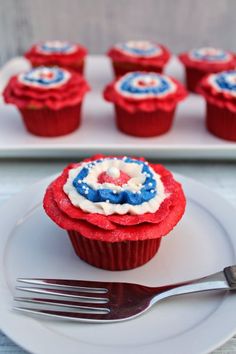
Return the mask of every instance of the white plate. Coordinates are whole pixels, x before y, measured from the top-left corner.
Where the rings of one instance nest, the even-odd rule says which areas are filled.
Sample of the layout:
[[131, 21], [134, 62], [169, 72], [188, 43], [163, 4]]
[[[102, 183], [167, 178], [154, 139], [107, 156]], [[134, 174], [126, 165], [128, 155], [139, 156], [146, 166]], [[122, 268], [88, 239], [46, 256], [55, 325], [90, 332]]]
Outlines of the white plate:
[[236, 227], [235, 210], [223, 199], [202, 185], [184, 177], [176, 175], [182, 183], [187, 196], [187, 210], [182, 220], [170, 235], [164, 238], [159, 252], [152, 260], [142, 267], [128, 271], [113, 272], [97, 269], [81, 261], [74, 253], [65, 232], [57, 227], [44, 213], [41, 205], [42, 197], [46, 187], [55, 176], [44, 180], [34, 185], [24, 192], [11, 199], [1, 210], [0, 228], [1, 232], [0, 255], [0, 328], [17, 343], [31, 352], [45, 354], [73, 354], [77, 353], [102, 354], [115, 354], [123, 351], [127, 354], [147, 354], [166, 353], [197, 354], [208, 353], [231, 337], [236, 331], [236, 321], [235, 314], [236, 298], [235, 294], [218, 293], [190, 295], [164, 301], [139, 318], [122, 323], [98, 325], [63, 322], [55, 322], [51, 320], [40, 320], [11, 311], [16, 277], [52, 277], [115, 281], [124, 281], [142, 283], [148, 285], [158, 285], [180, 281], [202, 276], [215, 272], [236, 263], [236, 244], [235, 231]]
[[[0, 156], [27, 157], [61, 157], [90, 155], [98, 151], [102, 153], [133, 154], [142, 155], [148, 158], [219, 158], [229, 159], [236, 158], [236, 143], [224, 141], [208, 133], [204, 124], [204, 101], [199, 95], [190, 95], [184, 102], [179, 105], [175, 119], [174, 125], [170, 132], [160, 137], [148, 138], [139, 138], [126, 135], [118, 131], [115, 126], [113, 105], [103, 100], [102, 92], [106, 84], [113, 79], [110, 61], [105, 56], [89, 56], [86, 68], [86, 76], [93, 89], [86, 97], [83, 109], [83, 120], [81, 128], [72, 134], [58, 138], [44, 138], [36, 137], [26, 132], [21, 121], [20, 115], [14, 106], [0, 104]], [[10, 76], [29, 67], [29, 63], [22, 57], [11, 59], [0, 71], [0, 91], [6, 84]], [[183, 67], [176, 58], [172, 58], [167, 68], [166, 72], [182, 81], [184, 77]]]

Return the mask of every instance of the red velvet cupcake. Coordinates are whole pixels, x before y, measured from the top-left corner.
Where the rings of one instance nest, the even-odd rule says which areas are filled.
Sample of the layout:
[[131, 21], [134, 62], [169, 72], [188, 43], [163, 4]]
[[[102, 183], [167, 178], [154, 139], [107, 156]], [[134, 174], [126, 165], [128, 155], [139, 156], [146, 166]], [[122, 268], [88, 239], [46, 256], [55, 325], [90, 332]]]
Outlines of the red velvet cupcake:
[[124, 43], [120, 43], [116, 45], [108, 51], [107, 55], [111, 58], [115, 75], [120, 76], [133, 71], [149, 71], [162, 73], [164, 67], [167, 63], [170, 57], [170, 53], [168, 49], [162, 45], [153, 42], [147, 41], [131, 41]]
[[30, 50], [25, 53], [25, 57], [30, 61], [33, 67], [42, 66], [58, 66], [77, 71], [82, 74], [83, 72], [85, 60], [87, 54], [87, 50], [82, 45], [68, 42], [55, 40], [56, 41], [47, 41], [33, 45]]
[[67, 231], [73, 247], [77, 255], [86, 262], [97, 267], [110, 270], [122, 270], [134, 268], [142, 265], [151, 259], [158, 250], [162, 237], [168, 234], [180, 220], [184, 212], [186, 203], [183, 191], [180, 184], [174, 180], [173, 175], [160, 164], [150, 164], [143, 159], [124, 157], [105, 157], [101, 155], [97, 155], [82, 162], [69, 165], [58, 178], [51, 183], [47, 189], [43, 202], [44, 208], [49, 217], [59, 226]]
[[115, 106], [116, 116], [116, 122], [118, 129], [127, 134], [140, 137], [148, 137], [157, 136], [165, 133], [170, 130], [173, 120], [176, 107], [179, 101], [185, 98], [187, 94], [185, 89], [177, 80], [161, 74], [150, 72], [131, 72], [117, 79], [105, 88], [104, 97], [107, 101], [113, 102]]
[[187, 87], [189, 91], [196, 92], [197, 86], [202, 78], [207, 74], [214, 73], [235, 68], [236, 64], [236, 59], [235, 54], [230, 52], [219, 49], [208, 47], [204, 47], [206, 48], [194, 49], [191, 51], [180, 54], [179, 57], [185, 67], [186, 73], [186, 81]]
[[207, 104], [206, 115], [206, 125], [208, 130], [213, 134], [220, 138], [232, 141], [236, 141], [236, 70], [232, 70], [209, 75], [203, 78], [198, 88], [198, 92], [204, 96], [206, 100]]
[[61, 68], [55, 67], [39, 67], [12, 77], [4, 90], [3, 95], [5, 102], [16, 105], [21, 113], [25, 126], [30, 133], [40, 136], [49, 137], [64, 135], [72, 132], [80, 126], [80, 114], [82, 101], [84, 96], [89, 89], [88, 85], [84, 78], [78, 73]]

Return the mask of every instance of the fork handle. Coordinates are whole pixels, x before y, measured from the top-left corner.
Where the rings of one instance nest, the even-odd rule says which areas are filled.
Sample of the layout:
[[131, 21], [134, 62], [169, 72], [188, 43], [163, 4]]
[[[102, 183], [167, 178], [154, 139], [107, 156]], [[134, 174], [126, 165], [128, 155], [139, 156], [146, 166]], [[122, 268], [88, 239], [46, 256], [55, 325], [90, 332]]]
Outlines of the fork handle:
[[174, 284], [152, 289], [157, 292], [152, 301], [152, 304], [162, 299], [173, 296], [191, 293], [201, 292], [205, 291], [222, 290], [236, 290], [236, 266], [232, 266], [230, 267], [226, 267], [223, 271], [216, 273], [212, 274], [208, 276], [183, 283]]

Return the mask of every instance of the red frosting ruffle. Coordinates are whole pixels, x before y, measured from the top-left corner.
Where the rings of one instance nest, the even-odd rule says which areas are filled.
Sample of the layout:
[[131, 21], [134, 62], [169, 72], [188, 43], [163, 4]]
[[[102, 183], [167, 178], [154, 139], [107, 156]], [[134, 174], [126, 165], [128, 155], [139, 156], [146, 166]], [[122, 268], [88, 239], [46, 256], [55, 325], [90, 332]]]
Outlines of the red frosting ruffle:
[[30, 49], [30, 50], [25, 53], [25, 57], [31, 62], [33, 66], [50, 65], [48, 66], [57, 64], [59, 66], [63, 66], [63, 67], [67, 66], [69, 67], [75, 65], [79, 62], [82, 61], [87, 54], [87, 52], [86, 48], [80, 45], [77, 45], [78, 49], [74, 52], [70, 54], [60, 54], [62, 53], [54, 54], [56, 53], [51, 54], [47, 54], [39, 53], [36, 49], [37, 45], [33, 45]]
[[69, 80], [64, 84], [58, 87], [50, 89], [36, 87], [25, 85], [18, 80], [17, 76], [13, 76], [8, 83], [4, 90], [3, 95], [5, 102], [16, 105], [20, 109], [30, 108], [34, 109], [47, 108], [54, 110], [57, 110], [69, 106], [73, 106], [80, 103], [86, 93], [90, 88], [85, 79], [78, 73], [70, 71], [71, 75]]
[[185, 52], [179, 55], [179, 57], [180, 61], [187, 67], [198, 69], [202, 71], [209, 72], [209, 73], [214, 72], [218, 72], [235, 68], [236, 64], [236, 57], [234, 53], [228, 52], [228, 53], [232, 55], [232, 59], [228, 61], [224, 62], [217, 61], [213, 62], [210, 62], [202, 60], [192, 60], [190, 56], [189, 57], [189, 52]]
[[226, 108], [232, 111], [232, 112], [236, 112], [236, 96], [230, 95], [230, 93], [225, 92], [216, 90], [209, 81], [209, 77], [213, 74], [209, 74], [209, 75], [203, 78], [199, 84], [197, 88], [197, 93], [201, 94], [208, 102], [221, 108]]
[[117, 79], [111, 83], [105, 88], [104, 93], [104, 97], [107, 101], [112, 102], [117, 105], [130, 112], [135, 112], [139, 111], [150, 112], [157, 110], [170, 111], [174, 109], [179, 101], [183, 100], [187, 96], [187, 92], [184, 86], [175, 79], [170, 77], [167, 78], [171, 79], [176, 85], [176, 91], [168, 94], [164, 97], [160, 98], [156, 97], [157, 98], [138, 99], [130, 98], [123, 96], [115, 89], [115, 85], [118, 80], [122, 79], [122, 77]]
[[[69, 165], [57, 179], [50, 184], [46, 192], [43, 203], [45, 211], [52, 220], [61, 227], [67, 230], [73, 230], [78, 232], [84, 236], [91, 239], [96, 239], [102, 241], [115, 242], [127, 240], [141, 240], [161, 237], [168, 233], [177, 223], [184, 213], [186, 201], [180, 184], [174, 180], [172, 174], [161, 165], [150, 165], [160, 175], [168, 197], [162, 203], [159, 209], [154, 213], [146, 213], [142, 215], [132, 215], [128, 214], [124, 215], [113, 214], [108, 216], [95, 213], [86, 213], [81, 209], [72, 205], [68, 197], [63, 191], [63, 187], [68, 177], [68, 173], [70, 169], [78, 167], [81, 163]], [[83, 161], [91, 161], [103, 157], [103, 155], [98, 155]]]
[[150, 66], [148, 65], [154, 66], [161, 67], [165, 65], [168, 61], [171, 55], [169, 51], [165, 46], [158, 44], [158, 46], [162, 49], [162, 53], [159, 55], [151, 57], [139, 57], [128, 55], [123, 52], [117, 48], [115, 47], [111, 48], [107, 53], [107, 54], [114, 62], [125, 63], [131, 63], [145, 65]]

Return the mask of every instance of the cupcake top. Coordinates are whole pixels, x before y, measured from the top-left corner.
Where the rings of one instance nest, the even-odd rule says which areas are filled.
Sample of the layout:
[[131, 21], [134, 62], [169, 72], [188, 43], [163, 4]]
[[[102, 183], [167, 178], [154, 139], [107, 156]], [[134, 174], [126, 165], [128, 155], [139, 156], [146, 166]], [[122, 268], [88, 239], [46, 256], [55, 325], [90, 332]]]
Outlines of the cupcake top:
[[52, 41], [47, 41], [39, 43], [34, 45], [25, 53], [25, 57], [31, 61], [34, 66], [46, 65], [50, 65], [69, 66], [77, 63], [82, 61], [87, 54], [87, 50], [79, 44], [71, 43], [67, 41], [51, 40]]
[[68, 196], [72, 204], [79, 207], [86, 212], [95, 213], [106, 215], [119, 214], [143, 214], [146, 212], [155, 212], [159, 207], [161, 203], [166, 197], [163, 184], [160, 179], [160, 176], [156, 174], [152, 168], [145, 162], [127, 157], [119, 158], [103, 158], [87, 163], [82, 163], [79, 167], [70, 170], [68, 179], [63, 189]]
[[236, 59], [234, 54], [230, 52], [218, 48], [208, 47], [201, 47], [203, 48], [194, 49], [188, 52], [180, 54], [179, 58], [186, 66], [198, 68], [208, 71], [214, 70], [218, 71], [233, 68], [236, 64]]
[[104, 94], [105, 99], [118, 105], [130, 111], [144, 110], [151, 111], [160, 108], [166, 110], [170, 110], [182, 99], [186, 96], [186, 92], [183, 86], [176, 80], [168, 76], [161, 74], [150, 72], [130, 72], [119, 78], [106, 87]]
[[51, 54], [59, 55], [63, 54], [65, 55], [69, 55], [75, 53], [78, 49], [78, 45], [76, 44], [70, 43], [66, 41], [60, 41], [56, 40], [54, 41], [46, 41], [42, 43], [36, 45], [35, 48], [36, 52], [40, 54], [47, 55], [53, 55]]
[[211, 74], [206, 77], [204, 77], [199, 86], [198, 91], [201, 94], [206, 98], [206, 100], [221, 107], [226, 107], [231, 110], [235, 112], [236, 110], [236, 70], [230, 70], [214, 74]]
[[107, 54], [115, 61], [122, 62], [126, 62], [137, 63], [145, 65], [152, 65], [163, 66], [169, 60], [170, 54], [167, 48], [162, 45], [150, 41], [138, 40], [134, 41], [130, 41], [123, 43], [119, 43], [109, 50]]
[[[173, 207], [179, 203], [179, 207], [183, 212], [185, 201], [181, 187], [173, 178], [170, 172], [160, 165], [152, 165], [142, 159], [127, 157], [106, 157], [102, 155], [97, 155], [80, 163], [69, 165], [63, 172], [49, 187], [44, 199], [44, 207], [48, 215], [60, 226], [68, 230], [77, 230], [87, 237], [94, 239], [98, 238], [113, 242], [126, 239], [126, 234], [122, 233], [126, 227], [129, 231], [128, 238], [136, 235], [135, 225], [139, 225], [144, 228], [152, 226], [160, 226], [163, 220], [170, 217]], [[169, 231], [177, 221], [174, 216], [166, 227], [172, 226]], [[142, 233], [142, 239], [149, 238], [148, 234]], [[163, 226], [160, 237], [165, 234], [165, 227]], [[156, 233], [153, 237], [159, 237]]]
[[63, 107], [72, 105], [79, 104], [85, 94], [90, 89], [84, 78], [80, 74], [58, 67], [43, 67], [38, 67], [12, 77], [8, 83], [3, 93], [4, 98], [6, 103], [14, 104], [20, 108], [48, 108], [57, 110]]

